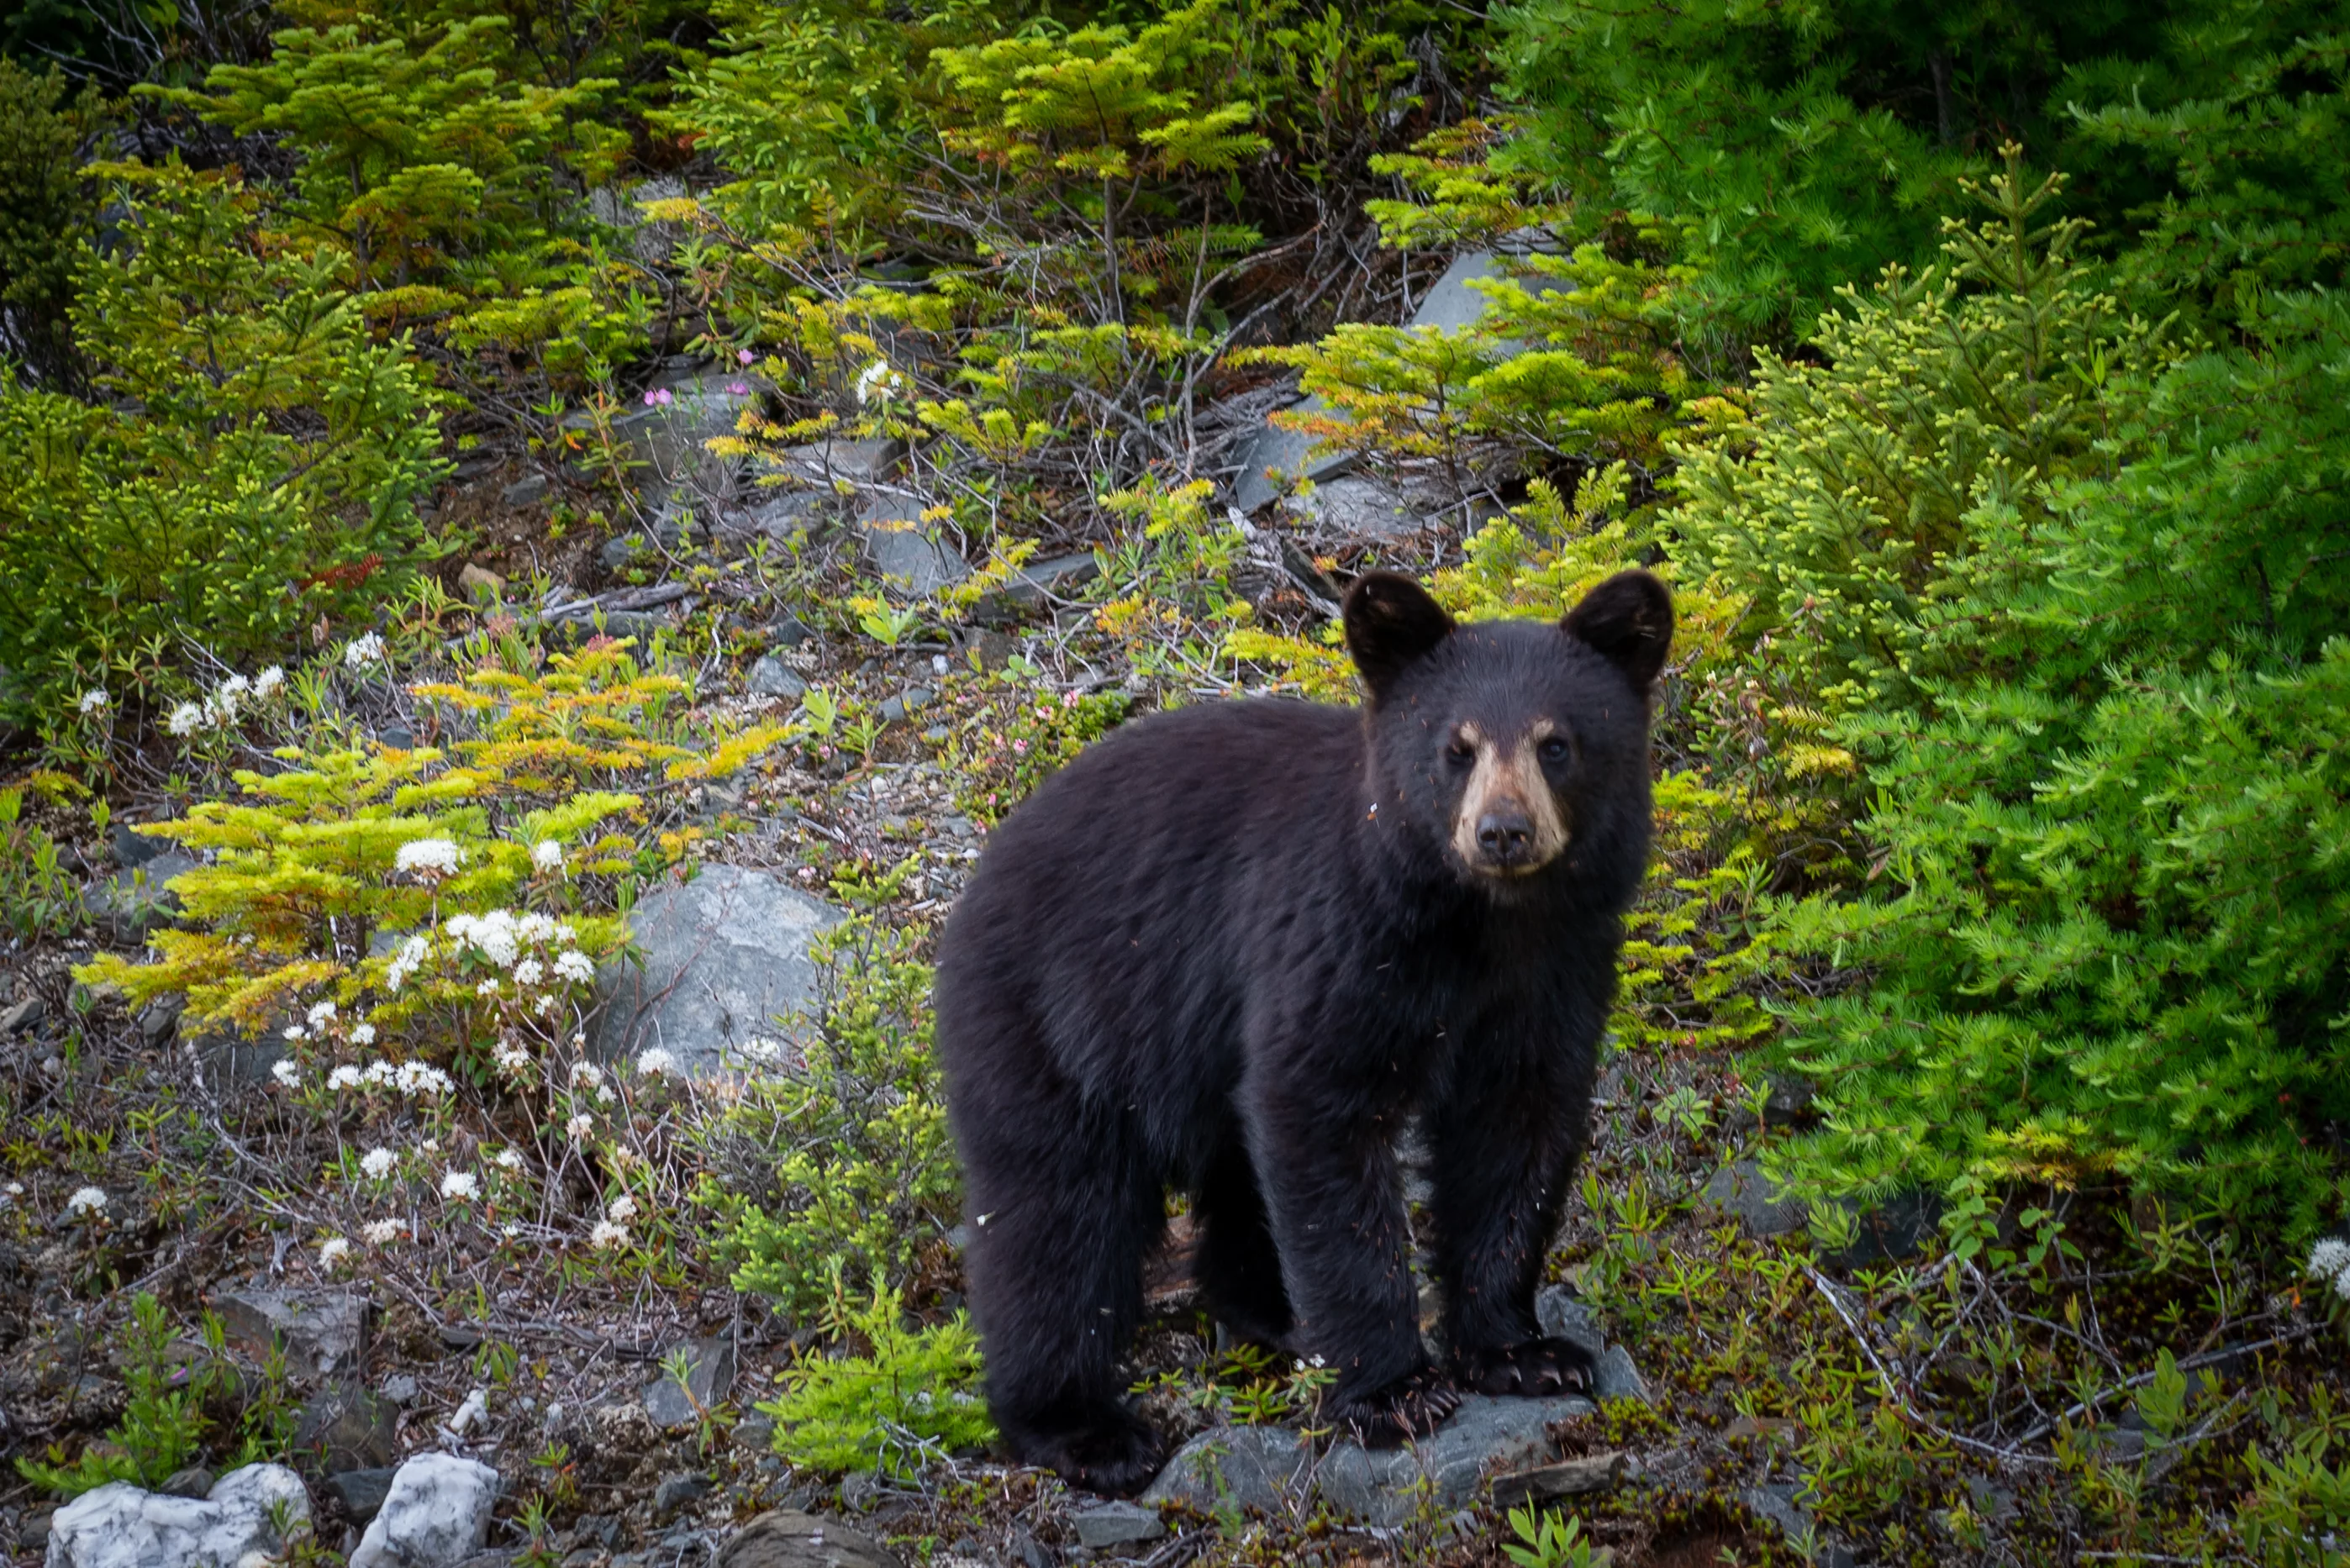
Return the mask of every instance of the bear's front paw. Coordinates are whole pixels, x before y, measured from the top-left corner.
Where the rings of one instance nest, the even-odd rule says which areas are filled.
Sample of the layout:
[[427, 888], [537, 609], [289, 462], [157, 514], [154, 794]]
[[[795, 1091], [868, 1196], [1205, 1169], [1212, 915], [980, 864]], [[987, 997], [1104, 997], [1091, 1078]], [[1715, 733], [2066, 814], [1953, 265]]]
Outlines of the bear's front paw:
[[1024, 1457], [1055, 1471], [1074, 1487], [1106, 1496], [1126, 1498], [1142, 1490], [1163, 1467], [1164, 1446], [1156, 1431], [1144, 1422], [1127, 1417], [1079, 1432], [1031, 1440]]
[[1352, 1396], [1333, 1395], [1322, 1406], [1322, 1417], [1369, 1448], [1390, 1448], [1430, 1434], [1460, 1407], [1460, 1394], [1437, 1368], [1426, 1366], [1380, 1389]]
[[1477, 1348], [1462, 1352], [1454, 1357], [1454, 1376], [1462, 1386], [1482, 1395], [1542, 1397], [1586, 1392], [1592, 1386], [1593, 1357], [1573, 1341], [1555, 1337], [1539, 1337], [1506, 1346]]

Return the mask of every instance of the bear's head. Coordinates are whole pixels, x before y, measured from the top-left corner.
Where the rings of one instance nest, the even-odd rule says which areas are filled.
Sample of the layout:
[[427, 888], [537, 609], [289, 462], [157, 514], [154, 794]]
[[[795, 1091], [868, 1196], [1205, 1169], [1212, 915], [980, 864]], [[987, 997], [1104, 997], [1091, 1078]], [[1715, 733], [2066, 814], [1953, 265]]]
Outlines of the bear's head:
[[1411, 578], [1383, 572], [1367, 574], [1351, 587], [1344, 607], [1345, 636], [1367, 692], [1367, 721], [1380, 813], [1420, 828], [1464, 878], [1498, 892], [1525, 887], [1554, 868], [1592, 870], [1589, 850], [1615, 862], [1645, 855], [1648, 831], [1649, 690], [1666, 662], [1673, 626], [1669, 593], [1656, 576], [1632, 569], [1602, 582], [1557, 623], [1509, 621], [1459, 625]]

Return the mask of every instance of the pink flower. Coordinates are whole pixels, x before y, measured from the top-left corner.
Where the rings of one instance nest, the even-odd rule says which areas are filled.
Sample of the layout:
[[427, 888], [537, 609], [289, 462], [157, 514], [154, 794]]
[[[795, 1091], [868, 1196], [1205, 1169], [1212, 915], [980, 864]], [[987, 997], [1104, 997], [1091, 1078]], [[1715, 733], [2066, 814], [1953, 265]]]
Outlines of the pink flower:
[[739, 380], [729, 382], [726, 387], [727, 392], [731, 395], [738, 397], [747, 395], [751, 389], [747, 383]]
[[673, 401], [673, 393], [666, 388], [649, 389], [644, 395], [644, 403], [649, 407], [671, 405]]
[[739, 363], [744, 366], [748, 366], [754, 362], [755, 357], [751, 349], [744, 348], [738, 351], [737, 358]]

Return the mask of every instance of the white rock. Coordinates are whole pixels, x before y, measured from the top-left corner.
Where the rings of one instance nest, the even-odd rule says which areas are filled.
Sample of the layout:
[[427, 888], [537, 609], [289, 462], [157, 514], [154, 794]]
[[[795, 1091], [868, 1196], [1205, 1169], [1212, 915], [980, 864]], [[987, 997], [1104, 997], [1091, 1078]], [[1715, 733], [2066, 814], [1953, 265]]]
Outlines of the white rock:
[[451, 1568], [484, 1545], [501, 1483], [497, 1472], [486, 1464], [446, 1454], [422, 1454], [400, 1465], [383, 1504], [348, 1560], [348, 1568]]
[[219, 1479], [204, 1501], [151, 1493], [122, 1481], [98, 1488], [60, 1509], [52, 1520], [46, 1560], [47, 1568], [236, 1568], [249, 1553], [276, 1554], [288, 1544], [278, 1530], [279, 1521], [297, 1531], [310, 1521], [310, 1502], [301, 1480], [286, 1467], [265, 1464], [244, 1467]]

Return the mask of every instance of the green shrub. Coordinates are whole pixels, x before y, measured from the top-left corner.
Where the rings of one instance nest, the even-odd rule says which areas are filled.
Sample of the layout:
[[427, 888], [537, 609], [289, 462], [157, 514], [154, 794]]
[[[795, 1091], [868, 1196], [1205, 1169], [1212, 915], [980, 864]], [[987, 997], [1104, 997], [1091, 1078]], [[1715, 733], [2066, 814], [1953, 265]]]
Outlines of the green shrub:
[[421, 551], [415, 503], [436, 471], [437, 421], [425, 389], [398, 344], [371, 344], [354, 306], [318, 265], [256, 252], [250, 234], [250, 199], [232, 178], [196, 174], [178, 166], [115, 170], [130, 204], [116, 247], [85, 258], [73, 317], [96, 386], [96, 401], [27, 388], [0, 369], [0, 446], [14, 455], [0, 476], [0, 664], [11, 672], [16, 700], [56, 713], [116, 659], [145, 645], [185, 662], [199, 649], [232, 666], [259, 664], [289, 651], [296, 632], [366, 617], [376, 597], [411, 571]]
[[701, 1196], [721, 1217], [720, 1259], [733, 1268], [734, 1288], [775, 1296], [796, 1315], [811, 1316], [834, 1299], [839, 1276], [870, 1277], [878, 1288], [894, 1288], [910, 1276], [921, 1253], [940, 1246], [959, 1202], [959, 1181], [931, 1038], [931, 968], [914, 958], [920, 933], [896, 931], [858, 915], [819, 940], [815, 951], [823, 972], [820, 1005], [801, 1044], [754, 1042], [762, 1058], [738, 1100], [711, 1134], [713, 1174]]
[[1866, 989], [1796, 1011], [1786, 1055], [1821, 1082], [1828, 1125], [1808, 1153], [1814, 1178], [1846, 1188], [1963, 1179], [2120, 1181], [2305, 1238], [2350, 1199], [2330, 1131], [2350, 1115], [2350, 555], [2341, 549], [2339, 495], [2350, 471], [2350, 309], [2325, 296], [2281, 302], [2255, 346], [2189, 358], [2143, 392], [2116, 392], [2116, 447], [2143, 454], [2116, 474], [2063, 486], [2042, 519], [2009, 533], [2001, 569], [1971, 572], [1954, 587], [1950, 626], [1974, 626], [1977, 659], [1923, 686], [1919, 705], [1856, 713], [1846, 732], [1877, 763], [1866, 833], [1892, 890], [1852, 906], [1808, 900], [1783, 912], [1791, 940], [1871, 974]]
[[97, 213], [97, 192], [76, 172], [86, 142], [93, 139], [101, 123], [99, 99], [94, 86], [69, 95], [64, 77], [54, 68], [37, 77], [6, 57], [0, 57], [0, 350], [45, 385], [71, 387], [79, 378], [68, 317], [74, 274]]
[[976, 1386], [982, 1370], [978, 1339], [962, 1313], [944, 1324], [918, 1328], [906, 1326], [896, 1293], [877, 1284], [868, 1305], [850, 1303], [836, 1272], [825, 1324], [837, 1339], [862, 1341], [867, 1352], [836, 1358], [820, 1353], [805, 1355], [784, 1376], [785, 1392], [757, 1407], [775, 1419], [775, 1450], [797, 1467], [826, 1473], [875, 1469], [906, 1478], [949, 1453], [987, 1446], [996, 1434]]

